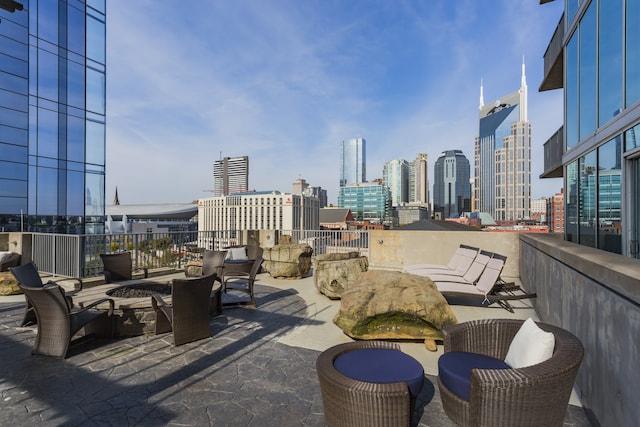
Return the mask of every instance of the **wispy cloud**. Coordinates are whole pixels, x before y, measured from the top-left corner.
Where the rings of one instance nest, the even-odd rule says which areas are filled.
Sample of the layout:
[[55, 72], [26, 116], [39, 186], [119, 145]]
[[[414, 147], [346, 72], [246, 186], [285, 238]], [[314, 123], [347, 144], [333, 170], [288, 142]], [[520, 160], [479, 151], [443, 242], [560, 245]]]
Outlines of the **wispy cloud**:
[[133, 7], [123, 0], [111, 0], [108, 5], [107, 35], [108, 61], [107, 199], [117, 186], [123, 203], [186, 202], [211, 195], [202, 191], [212, 187], [212, 164], [220, 156], [250, 156], [250, 187], [260, 190], [273, 189], [288, 191], [299, 176], [328, 190], [331, 201], [337, 199], [339, 141], [358, 136], [368, 139], [368, 179], [381, 176], [383, 162], [396, 158], [413, 159], [416, 153], [426, 151], [433, 160], [442, 150], [457, 146], [472, 160], [476, 129], [480, 77], [484, 77], [486, 101], [514, 91], [519, 87], [521, 55], [526, 54], [530, 91], [530, 118], [534, 125], [534, 143], [539, 145], [555, 131], [536, 124], [539, 120], [556, 128], [561, 124], [561, 97], [544, 97], [536, 92], [541, 76], [543, 51], [559, 16], [557, 7], [540, 6], [532, 2], [482, 0], [413, 2], [304, 2], [280, 0], [265, 2], [194, 2], [144, 1]]

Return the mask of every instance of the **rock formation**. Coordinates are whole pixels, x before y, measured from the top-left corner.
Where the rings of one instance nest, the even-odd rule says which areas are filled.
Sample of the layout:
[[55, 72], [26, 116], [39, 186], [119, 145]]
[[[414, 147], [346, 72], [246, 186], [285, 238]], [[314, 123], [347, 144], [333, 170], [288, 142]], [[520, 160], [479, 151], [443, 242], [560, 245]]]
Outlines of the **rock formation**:
[[311, 258], [313, 250], [309, 245], [303, 244], [279, 244], [271, 248], [265, 248], [263, 254], [264, 261], [261, 267], [266, 271], [274, 278], [301, 278], [307, 275], [311, 268]]
[[368, 267], [368, 259], [357, 252], [350, 252], [348, 253], [337, 253], [318, 255], [314, 265], [314, 283], [319, 292], [332, 299], [339, 299], [344, 291], [350, 288], [360, 273], [367, 271]]
[[426, 348], [435, 352], [436, 346], [435, 341], [443, 339], [442, 328], [457, 323], [457, 319], [445, 299], [429, 278], [401, 272], [377, 270], [371, 270], [361, 274], [347, 291], [342, 292], [340, 309], [333, 322], [352, 338], [361, 339], [424, 339]]

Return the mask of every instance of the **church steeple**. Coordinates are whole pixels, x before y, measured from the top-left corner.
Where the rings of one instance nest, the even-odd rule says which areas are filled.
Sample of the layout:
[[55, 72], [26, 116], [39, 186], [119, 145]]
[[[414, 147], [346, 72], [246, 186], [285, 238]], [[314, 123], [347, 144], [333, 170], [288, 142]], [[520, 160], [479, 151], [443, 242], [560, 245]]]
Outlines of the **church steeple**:
[[115, 196], [113, 201], [113, 205], [115, 206], [120, 205], [118, 194], [118, 191], [116, 186], [115, 192]]
[[523, 55], [522, 67], [521, 86], [519, 90], [520, 94], [520, 121], [527, 121], [528, 91], [526, 80], [525, 69], [525, 60]]

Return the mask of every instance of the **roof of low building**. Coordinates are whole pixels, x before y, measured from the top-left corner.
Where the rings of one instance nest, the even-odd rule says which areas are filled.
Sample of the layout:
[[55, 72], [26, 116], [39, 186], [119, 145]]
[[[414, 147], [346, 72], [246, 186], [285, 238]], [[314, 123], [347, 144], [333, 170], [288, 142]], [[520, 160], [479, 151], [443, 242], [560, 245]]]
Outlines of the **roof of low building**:
[[424, 220], [417, 221], [398, 228], [396, 230], [411, 230], [440, 231], [479, 231], [476, 228], [466, 225], [451, 221], [438, 220], [426, 219], [422, 219]]
[[185, 204], [151, 204], [147, 205], [141, 204], [121, 205], [106, 205], [106, 215], [110, 216], [114, 220], [120, 220], [124, 214], [130, 219], [192, 219], [198, 212], [198, 205], [191, 203]]
[[346, 208], [321, 208], [319, 215], [319, 223], [336, 223], [345, 222], [350, 209]]

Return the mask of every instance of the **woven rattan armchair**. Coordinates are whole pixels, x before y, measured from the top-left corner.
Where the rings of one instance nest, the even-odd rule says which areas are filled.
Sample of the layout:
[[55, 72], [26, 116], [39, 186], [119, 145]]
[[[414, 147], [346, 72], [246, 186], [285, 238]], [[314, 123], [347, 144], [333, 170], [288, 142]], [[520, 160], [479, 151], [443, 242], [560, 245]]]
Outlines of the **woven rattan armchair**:
[[[555, 335], [555, 348], [552, 357], [544, 362], [524, 368], [495, 370], [485, 369], [473, 369], [471, 376], [471, 392], [469, 401], [463, 400], [444, 386], [439, 376], [438, 385], [444, 410], [450, 418], [460, 426], [562, 426], [576, 375], [583, 358], [584, 351], [581, 343], [574, 335], [560, 328], [542, 323], [537, 323], [540, 328]], [[504, 360], [513, 339], [524, 321], [512, 319], [490, 319], [472, 321], [451, 326], [444, 329], [444, 353], [455, 351], [476, 353]]]
[[[48, 283], [43, 286], [35, 287], [19, 285], [27, 298], [32, 303], [37, 319], [38, 330], [32, 354], [65, 358], [74, 337], [81, 332], [82, 337], [91, 334], [102, 337], [113, 337], [114, 326], [113, 322], [114, 300], [107, 298], [100, 299], [80, 308], [72, 308], [63, 290], [59, 285]], [[107, 309], [98, 309], [97, 305], [104, 305], [108, 304]]]
[[[133, 264], [131, 252], [125, 252], [110, 254], [101, 253], [100, 256], [103, 263], [104, 269], [105, 283], [109, 283], [127, 280], [131, 280], [133, 275]], [[145, 267], [144, 272], [145, 279], [148, 275], [148, 271]]]
[[366, 348], [400, 349], [399, 344], [383, 341], [357, 341], [332, 347], [320, 354], [316, 361], [316, 367], [323, 401], [325, 420], [329, 426], [360, 427], [387, 426], [410, 426], [413, 406], [408, 386], [404, 383], [400, 382], [382, 384], [360, 381], [347, 377], [335, 369], [334, 362], [340, 355], [350, 351]]
[[213, 284], [216, 277], [214, 274], [195, 278], [177, 279], [172, 280], [172, 300], [170, 305], [158, 294], [154, 294], [151, 299], [152, 305], [156, 313], [155, 334], [173, 331], [174, 345], [178, 346], [190, 342], [210, 337], [209, 314], [209, 306]]
[[[32, 262], [23, 265], [10, 268], [12, 274], [18, 283], [25, 286], [42, 288], [44, 284], [35, 264]], [[37, 323], [37, 318], [32, 304], [25, 293], [26, 302], [25, 311], [21, 326], [33, 325]], [[74, 285], [74, 290], [66, 292], [65, 295], [71, 307], [72, 305], [71, 295], [83, 289], [83, 281], [79, 278], [60, 278], [55, 280], [50, 280], [46, 283], [54, 283], [62, 281], [72, 281]]]

